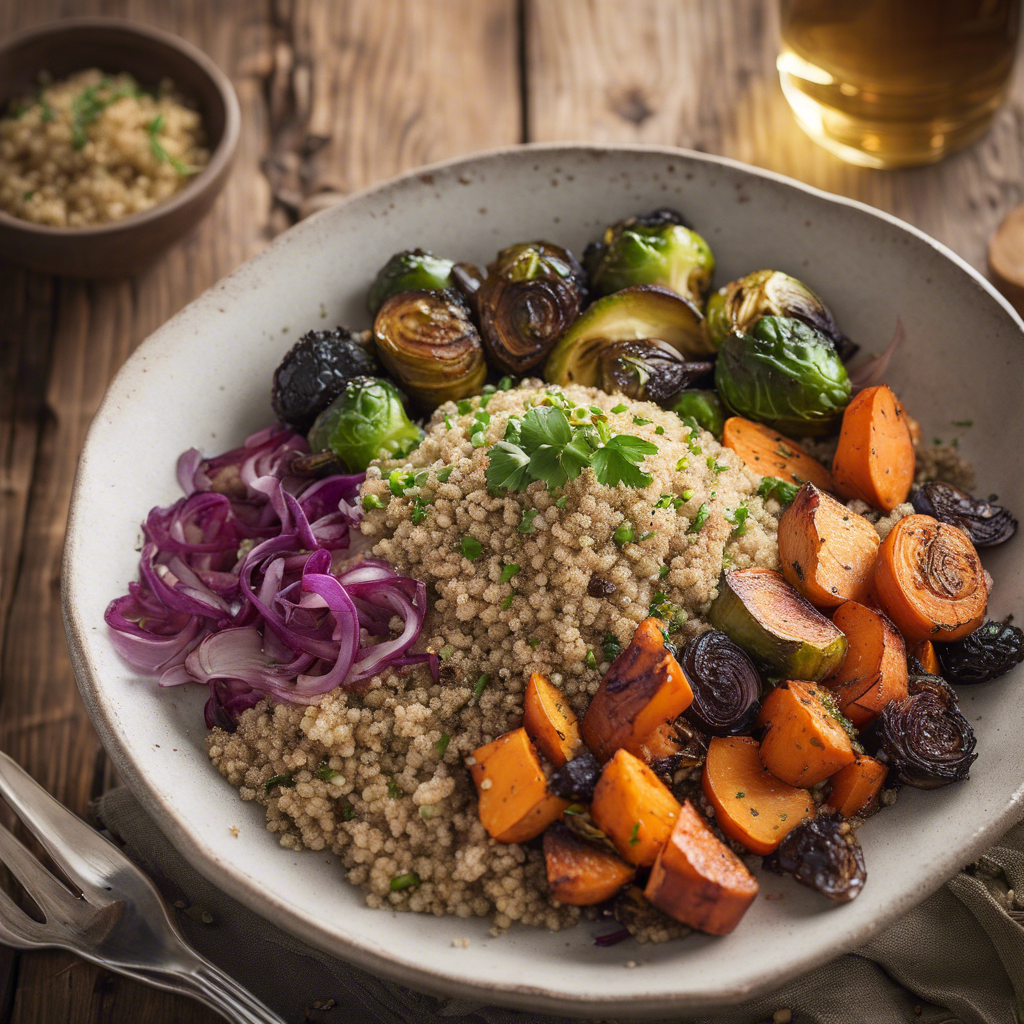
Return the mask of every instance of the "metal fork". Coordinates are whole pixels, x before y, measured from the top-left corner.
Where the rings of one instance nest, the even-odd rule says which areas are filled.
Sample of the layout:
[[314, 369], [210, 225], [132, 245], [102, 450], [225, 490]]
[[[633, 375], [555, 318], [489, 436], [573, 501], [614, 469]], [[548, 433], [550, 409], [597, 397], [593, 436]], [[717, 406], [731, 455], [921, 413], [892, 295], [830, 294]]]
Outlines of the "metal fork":
[[231, 978], [188, 946], [155, 886], [143, 872], [112, 843], [64, 807], [4, 753], [0, 751], [0, 794], [40, 842], [51, 858], [82, 894], [77, 896], [5, 828], [0, 825], [0, 858], [43, 912], [45, 923], [35, 921], [0, 889], [0, 943], [23, 949], [55, 947], [67, 949], [90, 961], [150, 985], [190, 996], [237, 1024], [286, 1024], [282, 1019]]

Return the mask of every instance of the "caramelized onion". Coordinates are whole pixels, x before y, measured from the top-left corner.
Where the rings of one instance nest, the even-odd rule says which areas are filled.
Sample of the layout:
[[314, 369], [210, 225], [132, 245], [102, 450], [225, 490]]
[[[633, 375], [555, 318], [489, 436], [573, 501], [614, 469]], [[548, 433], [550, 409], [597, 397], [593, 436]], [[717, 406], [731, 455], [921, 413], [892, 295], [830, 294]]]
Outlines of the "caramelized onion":
[[757, 716], [761, 684], [758, 673], [749, 657], [723, 632], [711, 630], [701, 634], [689, 643], [682, 658], [682, 667], [695, 697], [686, 715], [708, 732], [720, 736], [748, 732]]

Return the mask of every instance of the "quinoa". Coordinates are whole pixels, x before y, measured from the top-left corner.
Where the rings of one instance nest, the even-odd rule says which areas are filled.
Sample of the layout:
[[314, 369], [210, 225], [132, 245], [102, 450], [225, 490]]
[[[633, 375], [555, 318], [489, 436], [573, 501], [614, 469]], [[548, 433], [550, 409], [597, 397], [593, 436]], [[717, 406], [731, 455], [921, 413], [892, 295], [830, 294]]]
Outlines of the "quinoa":
[[109, 75], [91, 68], [59, 82], [43, 85], [37, 93], [12, 103], [8, 115], [0, 119], [0, 210], [24, 220], [53, 227], [79, 227], [112, 222], [145, 210], [174, 195], [209, 161], [200, 115], [185, 104], [170, 82], [164, 82], [153, 92], [144, 91], [129, 74]]

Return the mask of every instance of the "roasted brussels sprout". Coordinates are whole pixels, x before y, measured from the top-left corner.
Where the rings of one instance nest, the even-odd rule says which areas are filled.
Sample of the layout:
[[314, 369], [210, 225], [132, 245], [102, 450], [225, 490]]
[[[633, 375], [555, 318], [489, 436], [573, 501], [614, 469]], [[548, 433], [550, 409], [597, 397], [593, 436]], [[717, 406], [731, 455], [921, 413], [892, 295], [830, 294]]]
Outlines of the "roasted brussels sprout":
[[485, 274], [477, 267], [471, 263], [459, 262], [452, 267], [451, 275], [456, 286], [465, 298], [475, 318], [479, 318], [479, 311], [477, 302], [479, 290], [485, 278]]
[[365, 377], [349, 381], [343, 393], [318, 416], [309, 434], [309, 443], [313, 453], [330, 451], [338, 458], [341, 468], [350, 473], [363, 472], [374, 458], [402, 458], [417, 447], [424, 433], [406, 415], [401, 392], [387, 380]]
[[708, 354], [701, 326], [702, 316], [693, 304], [672, 291], [658, 286], [642, 285], [626, 289], [598, 300], [588, 307], [558, 340], [544, 366], [544, 380], [564, 386], [573, 383], [597, 387], [601, 378], [600, 359], [606, 349], [618, 343], [641, 340], [657, 340], [668, 344], [685, 358], [700, 357]]
[[710, 287], [715, 260], [706, 241], [686, 225], [680, 214], [670, 209], [658, 209], [649, 214], [627, 218], [607, 228], [600, 242], [591, 243], [584, 252], [584, 260], [594, 292], [598, 295], [606, 295], [634, 285], [651, 284], [667, 287], [701, 306]]
[[514, 245], [501, 251], [488, 269], [488, 274], [476, 294], [482, 336], [490, 363], [503, 372], [522, 375], [543, 361], [559, 336], [577, 318], [586, 298], [585, 274], [575, 258], [565, 250], [546, 242]]
[[409, 291], [436, 291], [455, 287], [456, 281], [452, 273], [454, 265], [452, 261], [437, 257], [427, 251], [418, 248], [397, 253], [382, 267], [368, 293], [367, 304], [370, 314], [374, 317], [386, 300], [399, 293]]
[[720, 398], [732, 412], [796, 437], [826, 434], [835, 429], [851, 396], [851, 385], [844, 366], [832, 344], [818, 331], [795, 319], [767, 316], [757, 321], [748, 333], [730, 335], [722, 346], [716, 363], [715, 382]]
[[[780, 271], [760, 270], [731, 282], [713, 294], [707, 301], [705, 327], [712, 348], [719, 349], [730, 333], [746, 333], [764, 316], [794, 318], [817, 330], [833, 343], [843, 357], [848, 359], [856, 350], [840, 332], [829, 309], [816, 294], [800, 281]], [[850, 349], [848, 354], [842, 350], [848, 345]]]
[[759, 674], [748, 656], [722, 632], [710, 630], [696, 637], [687, 645], [681, 660], [681, 666], [693, 692], [693, 701], [687, 712], [689, 718], [711, 735], [725, 736], [749, 732], [758, 714], [761, 685]]
[[413, 399], [429, 410], [445, 401], [463, 398], [479, 393], [486, 377], [487, 369], [479, 333], [470, 318], [468, 306], [460, 294], [453, 290], [436, 291], [419, 290], [403, 292], [392, 296], [381, 306], [374, 323], [374, 338], [380, 360]]
[[764, 867], [779, 874], [791, 874], [797, 881], [837, 902], [849, 902], [861, 892], [866, 881], [866, 871], [862, 848], [850, 827], [838, 813], [822, 814], [804, 821], [786, 835], [777, 849], [764, 859]]
[[999, 677], [1024, 660], [1024, 632], [1016, 626], [996, 621], [989, 621], [960, 640], [936, 645], [938, 655], [945, 677], [954, 684], [972, 684], [985, 682]]
[[591, 802], [594, 790], [601, 772], [601, 766], [591, 752], [586, 751], [566, 763], [552, 773], [548, 787], [550, 792], [563, 799], [586, 804]]
[[271, 399], [274, 412], [283, 423], [300, 433], [307, 432], [318, 414], [340, 395], [351, 378], [375, 374], [377, 367], [373, 355], [349, 330], [339, 327], [329, 331], [312, 331], [306, 334], [291, 348], [275, 371]]
[[654, 402], [665, 405], [671, 404], [683, 389], [696, 380], [712, 372], [713, 364], [708, 361], [685, 361], [675, 348], [665, 342], [645, 339], [641, 340], [618, 342], [603, 349], [599, 355], [600, 388], [609, 393], [620, 392], [634, 399]]
[[712, 434], [716, 439], [721, 440], [726, 416], [723, 404], [714, 390], [702, 389], [685, 390], [676, 396], [669, 408], [685, 421], [693, 421], [698, 426]]
[[1015, 534], [1018, 524], [1016, 519], [1005, 507], [975, 498], [950, 484], [940, 481], [929, 481], [922, 485], [910, 499], [916, 511], [960, 528], [970, 537], [975, 547], [989, 547], [1003, 543]]

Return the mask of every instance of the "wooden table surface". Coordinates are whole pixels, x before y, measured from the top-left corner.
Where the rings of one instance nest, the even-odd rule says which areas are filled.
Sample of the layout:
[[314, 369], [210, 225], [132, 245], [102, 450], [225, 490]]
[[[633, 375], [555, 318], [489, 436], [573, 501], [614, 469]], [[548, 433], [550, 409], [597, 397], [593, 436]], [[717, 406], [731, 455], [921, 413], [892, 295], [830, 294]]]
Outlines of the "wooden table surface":
[[[115, 781], [81, 704], [67, 656], [59, 606], [59, 575], [66, 514], [78, 452], [108, 381], [136, 345], [175, 312], [286, 229], [327, 190], [350, 192], [422, 163], [522, 141], [576, 140], [677, 145], [744, 160], [889, 210], [929, 232], [981, 269], [988, 238], [1005, 213], [1020, 201], [1024, 175], [1024, 86], [1019, 82], [986, 139], [935, 168], [881, 173], [847, 166], [811, 143], [795, 125], [782, 98], [774, 68], [776, 30], [772, 0], [115, 0], [6, 0], [0, 6], [0, 34], [70, 15], [101, 14], [128, 18], [178, 33], [206, 50], [233, 79], [242, 106], [242, 140], [233, 176], [204, 224], [140, 276], [111, 283], [72, 283], [0, 265], [0, 744], [70, 808], [85, 814], [88, 801]], [[185, 1000], [145, 988], [59, 952], [16, 954], [0, 948], [0, 1019], [17, 1024], [85, 1024], [211, 1024], [219, 1018]], [[309, 1019], [331, 1021], [335, 1015], [317, 1010]]]

